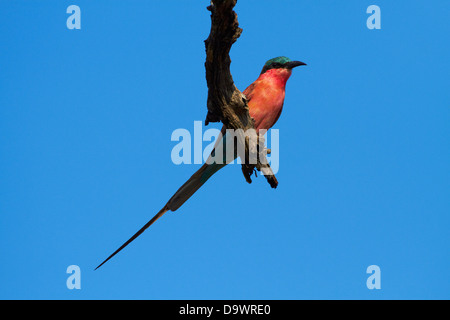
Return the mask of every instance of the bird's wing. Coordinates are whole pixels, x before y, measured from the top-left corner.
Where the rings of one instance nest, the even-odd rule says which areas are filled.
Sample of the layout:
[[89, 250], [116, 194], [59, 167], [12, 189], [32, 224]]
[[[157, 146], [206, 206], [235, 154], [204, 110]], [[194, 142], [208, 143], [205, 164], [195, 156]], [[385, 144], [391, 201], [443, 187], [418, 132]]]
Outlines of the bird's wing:
[[252, 99], [255, 86], [255, 82], [253, 83], [246, 88], [243, 92], [243, 93], [246, 97], [249, 102]]

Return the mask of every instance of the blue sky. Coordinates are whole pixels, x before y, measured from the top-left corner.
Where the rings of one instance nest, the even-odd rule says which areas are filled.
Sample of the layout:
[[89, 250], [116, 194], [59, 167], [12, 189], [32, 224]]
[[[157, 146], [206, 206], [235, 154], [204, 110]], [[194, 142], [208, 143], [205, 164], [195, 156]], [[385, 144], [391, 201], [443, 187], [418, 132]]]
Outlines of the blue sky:
[[[265, 61], [281, 55], [306, 62], [309, 66], [295, 69], [287, 87], [284, 110], [276, 126], [280, 134], [279, 188], [272, 190], [261, 175], [247, 185], [238, 166], [229, 166], [218, 173], [178, 211], [166, 215], [112, 260], [94, 272], [96, 266], [148, 221], [200, 165], [174, 165], [170, 156], [175, 143], [169, 139], [176, 128], [193, 129], [194, 121], [205, 120], [207, 91], [204, 67], [204, 43], [210, 29], [209, 1], [47, 1], [0, 0], [0, 299], [450, 299], [449, 213], [450, 161], [449, 25], [450, 1], [431, 1], [238, 1], [236, 8], [243, 33], [231, 50], [232, 72], [237, 87], [242, 90], [256, 79]], [[66, 8], [73, 3], [81, 7], [81, 30], [68, 30]], [[381, 30], [368, 30], [366, 8], [373, 3], [381, 7]], [[66, 267], [77, 264], [81, 270], [81, 290], [68, 290]], [[377, 264], [381, 270], [381, 290], [368, 290], [366, 267]]]

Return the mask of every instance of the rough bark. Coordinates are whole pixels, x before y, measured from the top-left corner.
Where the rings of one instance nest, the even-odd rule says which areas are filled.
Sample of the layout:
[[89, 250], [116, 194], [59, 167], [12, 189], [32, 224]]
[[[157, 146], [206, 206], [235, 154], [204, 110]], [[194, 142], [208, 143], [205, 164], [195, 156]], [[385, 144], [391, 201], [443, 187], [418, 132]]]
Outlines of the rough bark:
[[[250, 116], [248, 110], [247, 100], [244, 94], [236, 88], [230, 70], [230, 66], [231, 60], [229, 54], [231, 47], [241, 35], [242, 30], [239, 26], [237, 15], [233, 10], [237, 0], [212, 0], [211, 5], [207, 8], [211, 13], [211, 29], [209, 37], [205, 40], [206, 56], [205, 69], [206, 67], [206, 77], [208, 88], [208, 96], [207, 105], [208, 111], [205, 122], [206, 125], [211, 122], [222, 122], [227, 128], [236, 130], [241, 129], [245, 132], [250, 129], [254, 129], [254, 121]], [[245, 144], [246, 154], [239, 154], [242, 162], [242, 170], [247, 182], [251, 183], [251, 176], [256, 169], [264, 174], [272, 188], [276, 188], [278, 184], [277, 180], [269, 166], [264, 151], [264, 141], [261, 139], [246, 139], [244, 135], [237, 133], [237, 145], [241, 144]], [[252, 158], [255, 154], [259, 155], [255, 164], [251, 164], [248, 160]]]

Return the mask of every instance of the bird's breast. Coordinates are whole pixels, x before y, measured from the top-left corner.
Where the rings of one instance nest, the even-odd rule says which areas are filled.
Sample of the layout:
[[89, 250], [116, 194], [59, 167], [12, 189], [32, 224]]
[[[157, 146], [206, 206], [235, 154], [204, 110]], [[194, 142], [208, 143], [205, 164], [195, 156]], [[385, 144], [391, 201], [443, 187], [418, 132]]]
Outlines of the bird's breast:
[[250, 116], [255, 119], [255, 125], [256, 129], [270, 129], [278, 119], [283, 107], [285, 95], [285, 86], [276, 84], [270, 81], [260, 81], [255, 84], [253, 91], [252, 97], [248, 103]]

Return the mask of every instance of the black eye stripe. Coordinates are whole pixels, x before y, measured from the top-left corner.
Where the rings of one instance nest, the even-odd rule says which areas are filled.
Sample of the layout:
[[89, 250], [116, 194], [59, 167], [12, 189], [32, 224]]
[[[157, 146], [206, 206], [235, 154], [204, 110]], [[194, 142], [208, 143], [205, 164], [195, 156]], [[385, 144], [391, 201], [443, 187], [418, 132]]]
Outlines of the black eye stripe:
[[264, 67], [261, 73], [263, 73], [271, 69], [283, 68], [283, 64], [278, 62], [273, 62], [268, 65], [264, 66]]

